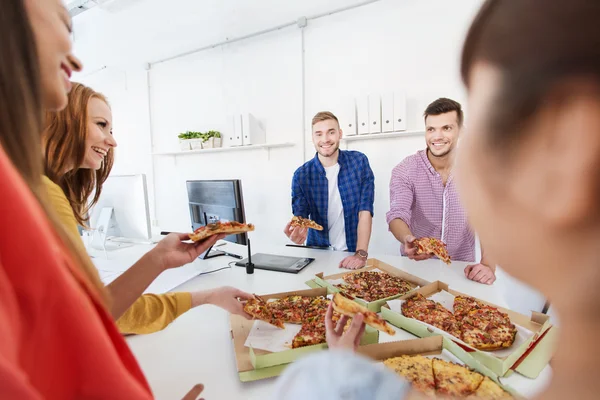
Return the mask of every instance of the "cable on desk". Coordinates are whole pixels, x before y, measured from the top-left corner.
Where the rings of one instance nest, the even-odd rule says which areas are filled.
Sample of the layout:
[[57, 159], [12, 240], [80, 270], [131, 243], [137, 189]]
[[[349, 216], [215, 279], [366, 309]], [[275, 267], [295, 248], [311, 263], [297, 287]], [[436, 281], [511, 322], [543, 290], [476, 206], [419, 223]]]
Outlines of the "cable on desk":
[[220, 268], [210, 271], [200, 273], [198, 276], [209, 274], [215, 272], [222, 271], [220, 270], [228, 269], [232, 267], [230, 262], [228, 265], [228, 266]]

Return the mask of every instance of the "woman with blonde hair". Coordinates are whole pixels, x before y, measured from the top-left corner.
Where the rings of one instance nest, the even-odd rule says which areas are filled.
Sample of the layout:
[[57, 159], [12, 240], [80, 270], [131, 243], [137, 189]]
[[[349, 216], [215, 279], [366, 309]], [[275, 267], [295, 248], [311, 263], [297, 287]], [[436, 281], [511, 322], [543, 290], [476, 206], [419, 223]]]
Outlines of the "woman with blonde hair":
[[[52, 206], [60, 217], [67, 230], [74, 236], [78, 236], [77, 225], [86, 226], [88, 209], [97, 202], [102, 192], [102, 187], [111, 172], [114, 160], [114, 148], [118, 145], [112, 134], [112, 113], [107, 100], [103, 95], [79, 83], [74, 83], [68, 97], [67, 107], [60, 111], [50, 111], [46, 113], [46, 124], [43, 134], [43, 143], [46, 175], [43, 180], [50, 197]], [[237, 299], [248, 299], [252, 295], [230, 287], [224, 287], [206, 291], [170, 293], [159, 295], [141, 294], [162, 271], [192, 262], [200, 254], [196, 250], [205, 248], [181, 242], [189, 237], [184, 234], [170, 234], [129, 269], [108, 286], [112, 302], [112, 313], [121, 332], [139, 334], [150, 333], [163, 329], [177, 317], [192, 308], [204, 304], [214, 304], [231, 312], [250, 318], [243, 310], [242, 303]], [[220, 236], [207, 241], [212, 245]]]

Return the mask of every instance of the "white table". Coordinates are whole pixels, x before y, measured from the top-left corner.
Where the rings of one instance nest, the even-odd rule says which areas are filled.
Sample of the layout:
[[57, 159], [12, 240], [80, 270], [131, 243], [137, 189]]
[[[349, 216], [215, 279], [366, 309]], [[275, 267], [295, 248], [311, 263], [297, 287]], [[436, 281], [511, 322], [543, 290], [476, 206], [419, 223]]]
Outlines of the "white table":
[[[148, 335], [132, 336], [127, 339], [145, 374], [157, 399], [180, 399], [195, 383], [202, 383], [206, 386], [202, 397], [209, 399], [271, 399], [275, 378], [242, 384], [238, 378], [227, 312], [213, 306], [202, 306], [191, 310], [180, 317], [163, 331]], [[244, 268], [234, 266], [230, 269], [196, 277], [178, 287], [173, 291], [196, 291], [227, 285], [236, 287], [251, 293], [264, 294], [309, 288], [304, 283], [319, 272], [330, 274], [339, 272], [338, 264], [348, 253], [277, 246], [256, 245], [253, 241], [253, 252], [316, 258], [314, 262], [298, 274], [291, 274], [258, 270], [252, 275], [247, 275]], [[484, 285], [467, 280], [463, 272], [466, 263], [454, 262], [448, 267], [438, 260], [416, 262], [400, 256], [370, 255], [400, 269], [430, 281], [442, 280], [454, 289], [505, 307], [506, 303], [497, 285]], [[130, 248], [113, 251], [109, 255], [110, 260], [103, 260], [104, 256], [97, 252], [95, 261], [106, 271], [113, 267], [116, 272], [126, 268], [151, 247], [138, 245]], [[548, 365], [536, 380], [530, 380], [516, 373], [504, 381], [525, 396], [531, 396], [541, 391], [547, 385], [552, 372]], [[203, 261], [198, 260], [182, 269], [181, 276], [212, 270], [225, 266], [236, 259], [228, 257], [220, 257]], [[380, 341], [401, 340], [415, 338], [408, 333], [398, 329], [398, 334], [392, 337], [380, 332]], [[243, 256], [247, 248], [233, 244], [228, 244], [220, 248]], [[154, 287], [160, 289], [163, 277], [159, 277]]]

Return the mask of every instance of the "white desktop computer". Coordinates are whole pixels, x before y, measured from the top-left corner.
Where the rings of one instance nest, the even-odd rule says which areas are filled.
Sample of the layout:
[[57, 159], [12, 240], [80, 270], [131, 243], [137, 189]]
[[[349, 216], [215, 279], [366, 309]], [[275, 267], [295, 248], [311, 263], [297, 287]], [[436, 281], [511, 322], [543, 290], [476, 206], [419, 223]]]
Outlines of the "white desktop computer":
[[134, 175], [110, 175], [103, 185], [99, 200], [90, 211], [90, 226], [92, 233], [91, 247], [102, 250], [111, 250], [129, 246], [134, 243], [150, 243], [151, 235], [151, 227], [146, 178], [144, 174]]

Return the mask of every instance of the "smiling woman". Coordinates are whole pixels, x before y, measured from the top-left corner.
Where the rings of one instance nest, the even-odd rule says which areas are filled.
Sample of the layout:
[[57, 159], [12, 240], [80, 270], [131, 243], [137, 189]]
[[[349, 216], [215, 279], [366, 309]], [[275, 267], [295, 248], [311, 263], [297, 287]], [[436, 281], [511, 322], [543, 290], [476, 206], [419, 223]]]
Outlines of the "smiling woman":
[[105, 96], [81, 84], [74, 83], [69, 96], [69, 108], [62, 112], [47, 112], [43, 141], [46, 176], [63, 190], [68, 199], [78, 224], [85, 225], [87, 211], [99, 200], [103, 184], [110, 174], [114, 161], [114, 148], [117, 144], [112, 135], [112, 115]]

